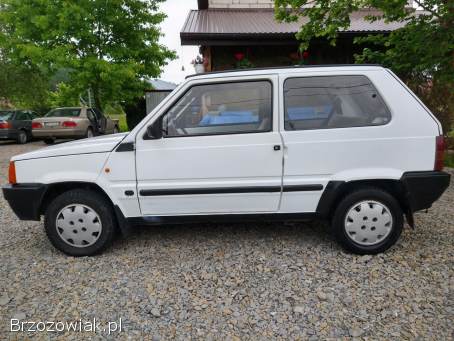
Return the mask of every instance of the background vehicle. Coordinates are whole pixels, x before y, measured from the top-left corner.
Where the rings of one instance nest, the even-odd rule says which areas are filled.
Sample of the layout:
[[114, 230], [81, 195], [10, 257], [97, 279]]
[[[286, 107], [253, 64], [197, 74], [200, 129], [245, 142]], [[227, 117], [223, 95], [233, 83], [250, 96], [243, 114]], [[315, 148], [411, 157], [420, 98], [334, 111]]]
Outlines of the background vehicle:
[[285, 68], [206, 74], [188, 78], [151, 113], [129, 133], [72, 142], [13, 157], [10, 166], [10, 185], [3, 188], [5, 197], [20, 219], [39, 220], [43, 214], [46, 232], [53, 245], [67, 254], [81, 256], [99, 253], [109, 245], [117, 228], [124, 232], [136, 225], [199, 221], [255, 219], [272, 220], [321, 218], [330, 221], [334, 235], [345, 249], [360, 254], [372, 254], [385, 251], [397, 242], [402, 230], [405, 216], [409, 225], [414, 226], [413, 213], [431, 207], [449, 185], [450, 175], [442, 171], [444, 146], [440, 123], [409, 89], [390, 71], [380, 66], [353, 66]]
[[32, 120], [38, 115], [34, 112], [29, 110], [0, 110], [0, 140], [16, 140], [20, 144], [26, 143], [31, 140], [32, 134]]
[[119, 124], [118, 120], [113, 120], [105, 116], [98, 110], [94, 108], [82, 107], [69, 107], [65, 108], [57, 108], [50, 111], [43, 117], [33, 120], [32, 128], [32, 133], [35, 138], [43, 139], [48, 144], [53, 143], [57, 138], [66, 139], [70, 139], [87, 138], [99, 135], [110, 134], [114, 134], [119, 132]]

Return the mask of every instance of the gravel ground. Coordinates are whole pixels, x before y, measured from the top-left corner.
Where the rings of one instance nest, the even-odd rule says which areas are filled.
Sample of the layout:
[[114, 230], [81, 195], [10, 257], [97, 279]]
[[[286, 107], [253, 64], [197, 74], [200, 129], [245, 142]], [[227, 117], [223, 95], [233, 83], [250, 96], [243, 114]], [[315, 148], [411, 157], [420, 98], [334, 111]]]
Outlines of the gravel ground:
[[[416, 214], [416, 232], [406, 228], [398, 244], [387, 253], [375, 256], [357, 256], [344, 253], [327, 234], [326, 225], [314, 223], [235, 224], [155, 227], [141, 230], [126, 239], [120, 239], [102, 255], [91, 258], [70, 258], [54, 250], [45, 236], [41, 223], [19, 221], [0, 195], [0, 339], [22, 340], [27, 336], [36, 339], [75, 339], [107, 337], [105, 333], [62, 332], [21, 334], [9, 332], [11, 317], [27, 321], [61, 321], [68, 322], [95, 318], [101, 322], [122, 320], [123, 331], [109, 336], [124, 339], [271, 339], [323, 339], [452, 340], [454, 336], [454, 247], [454, 184], [450, 188], [429, 212]], [[0, 183], [6, 183], [7, 163], [12, 155], [44, 146], [37, 142], [23, 146], [0, 142]]]

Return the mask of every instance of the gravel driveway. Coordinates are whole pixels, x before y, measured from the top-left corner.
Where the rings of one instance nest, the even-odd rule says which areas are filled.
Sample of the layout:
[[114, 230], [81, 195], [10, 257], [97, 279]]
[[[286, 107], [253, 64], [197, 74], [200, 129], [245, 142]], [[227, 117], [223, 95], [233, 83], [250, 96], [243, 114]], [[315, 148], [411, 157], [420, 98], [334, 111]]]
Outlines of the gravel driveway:
[[[109, 336], [124, 339], [231, 339], [338, 339], [441, 340], [454, 339], [454, 184], [450, 188], [429, 212], [416, 214], [417, 231], [406, 228], [399, 243], [387, 253], [375, 256], [356, 256], [344, 253], [328, 235], [326, 226], [314, 223], [285, 224], [281, 223], [174, 226], [145, 228], [126, 239], [120, 239], [102, 255], [90, 258], [70, 258], [54, 250], [46, 238], [41, 223], [19, 221], [0, 194], [0, 339], [24, 339], [25, 334], [10, 333], [10, 319], [15, 317], [27, 321], [84, 321], [94, 318], [102, 322], [122, 320], [122, 332]], [[43, 147], [39, 141], [23, 146], [0, 142], [0, 183], [5, 183], [9, 158], [15, 154]], [[98, 338], [107, 337], [106, 333], [73, 332], [27, 333], [35, 339], [83, 339], [94, 335]]]

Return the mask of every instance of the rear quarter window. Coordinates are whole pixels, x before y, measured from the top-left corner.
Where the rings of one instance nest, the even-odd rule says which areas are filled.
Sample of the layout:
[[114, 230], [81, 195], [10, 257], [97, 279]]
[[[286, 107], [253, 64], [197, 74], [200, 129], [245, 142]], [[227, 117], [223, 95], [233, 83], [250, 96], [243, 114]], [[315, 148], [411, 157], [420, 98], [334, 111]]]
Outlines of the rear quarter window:
[[285, 130], [297, 130], [343, 128], [352, 127], [377, 126], [387, 124], [391, 119], [390, 111], [374, 86], [367, 77], [360, 75], [353, 75], [349, 76], [328, 76], [289, 78], [284, 82]]

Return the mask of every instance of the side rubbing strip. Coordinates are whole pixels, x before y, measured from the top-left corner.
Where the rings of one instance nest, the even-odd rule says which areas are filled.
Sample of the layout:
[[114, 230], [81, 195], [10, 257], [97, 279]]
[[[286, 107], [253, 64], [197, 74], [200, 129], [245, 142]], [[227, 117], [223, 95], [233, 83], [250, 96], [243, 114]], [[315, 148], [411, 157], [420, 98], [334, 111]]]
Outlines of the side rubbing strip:
[[312, 184], [308, 185], [292, 185], [284, 186], [283, 192], [289, 192], [308, 191], [319, 191], [323, 189], [323, 185], [317, 184]]
[[[180, 189], [159, 189], [141, 190], [140, 193], [141, 196], [157, 196], [180, 195], [209, 194], [229, 194], [252, 193], [272, 193], [281, 192], [281, 186], [267, 186], [257, 187], [242, 187], [220, 188], [202, 188]], [[307, 191], [319, 191], [323, 189], [323, 185], [306, 185], [284, 186], [284, 192]]]
[[238, 193], [258, 193], [269, 192], [267, 193], [276, 192], [281, 192], [281, 186], [267, 186], [265, 187], [246, 187], [224, 188], [204, 188], [182, 189], [167, 189], [145, 190], [141, 190], [140, 193], [141, 196], [180, 195], [203, 194], [215, 194]]

